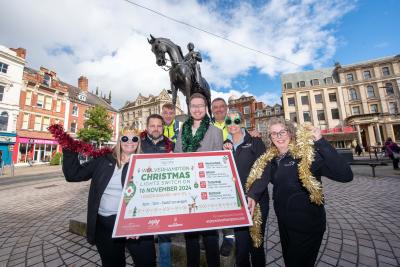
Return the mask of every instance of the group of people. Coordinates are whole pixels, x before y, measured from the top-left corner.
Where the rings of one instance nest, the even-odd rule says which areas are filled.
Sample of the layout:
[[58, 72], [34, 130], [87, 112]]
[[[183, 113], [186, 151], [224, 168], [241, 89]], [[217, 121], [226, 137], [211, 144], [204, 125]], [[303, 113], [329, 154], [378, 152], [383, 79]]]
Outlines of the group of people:
[[[190, 97], [189, 106], [190, 117], [181, 126], [175, 119], [175, 108], [171, 103], [163, 106], [161, 115], [153, 114], [147, 118], [146, 129], [143, 133], [129, 126], [122, 129], [112, 153], [91, 160], [81, 165], [76, 153], [64, 149], [63, 171], [67, 181], [75, 182], [91, 180], [88, 200], [87, 237], [89, 243], [96, 245], [102, 261], [102, 266], [125, 266], [125, 247], [129, 251], [136, 266], [156, 266], [155, 240], [153, 236], [146, 236], [127, 238], [111, 238], [130, 155], [136, 153], [159, 153], [231, 150], [233, 154], [243, 188], [245, 189], [248, 177], [255, 162], [271, 149], [278, 152], [264, 167], [262, 174], [246, 192], [249, 209], [252, 215], [255, 207], [259, 203], [262, 218], [261, 233], [263, 241], [267, 219], [269, 206], [268, 184], [273, 183], [274, 210], [277, 216], [283, 255], [286, 266], [314, 266], [325, 228], [326, 218], [323, 204], [316, 204], [310, 201], [309, 193], [302, 185], [297, 168], [301, 161], [291, 152], [291, 144], [297, 140], [294, 126], [289, 122], [282, 119], [271, 119], [267, 125], [268, 133], [267, 149], [257, 132], [248, 132], [243, 126], [244, 118], [239, 110], [229, 109], [224, 99], [220, 98], [214, 99], [211, 104], [213, 120], [207, 114], [207, 101], [203, 95], [196, 93]], [[313, 148], [315, 158], [310, 167], [311, 174], [320, 182], [322, 176], [341, 182], [351, 181], [353, 177], [350, 167], [337, 153], [335, 149], [322, 137], [319, 129], [310, 128], [314, 144]], [[202, 231], [185, 233], [187, 266], [200, 266], [200, 237], [202, 237], [205, 250], [207, 266], [220, 266], [219, 234], [217, 230]], [[251, 238], [249, 227], [233, 228], [236, 266], [266, 266], [264, 242], [259, 246], [255, 246]], [[159, 251], [159, 266], [171, 266], [171, 235], [158, 235]], [[230, 231], [224, 231], [224, 242], [229, 239]]]

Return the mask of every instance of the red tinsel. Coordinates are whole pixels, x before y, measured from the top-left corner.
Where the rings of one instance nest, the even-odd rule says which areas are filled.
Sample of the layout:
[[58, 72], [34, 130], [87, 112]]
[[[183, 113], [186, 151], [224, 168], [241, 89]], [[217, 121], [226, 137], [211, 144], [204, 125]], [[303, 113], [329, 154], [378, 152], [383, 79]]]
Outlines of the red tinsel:
[[112, 152], [112, 149], [109, 147], [104, 147], [100, 149], [94, 149], [92, 145], [88, 143], [78, 140], [74, 140], [69, 134], [65, 132], [63, 126], [59, 124], [54, 124], [48, 127], [49, 131], [58, 142], [62, 148], [77, 153], [81, 154], [85, 156], [90, 156], [96, 158]]
[[[169, 153], [173, 151], [173, 143], [168, 137], [164, 136], [163, 135], [165, 142], [165, 147], [166, 153]], [[146, 130], [140, 133], [140, 137], [142, 141], [146, 139], [148, 134]]]

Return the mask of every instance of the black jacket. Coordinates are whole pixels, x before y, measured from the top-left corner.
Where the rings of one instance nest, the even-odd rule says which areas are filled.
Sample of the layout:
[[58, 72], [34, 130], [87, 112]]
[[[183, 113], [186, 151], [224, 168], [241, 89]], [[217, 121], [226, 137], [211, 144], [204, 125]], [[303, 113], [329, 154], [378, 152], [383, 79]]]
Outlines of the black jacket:
[[[168, 138], [164, 136], [162, 140], [161, 140], [155, 144], [150, 139], [150, 138], [146, 136], [147, 137], [142, 138], [141, 143], [141, 149], [143, 153], [167, 153], [167, 147], [166, 149], [167, 143], [166, 145], [167, 139]], [[173, 151], [174, 147], [173, 148], [174, 144], [172, 141], [171, 144], [172, 146], [171, 151]]]
[[[63, 149], [63, 170], [65, 177], [68, 182], [76, 182], [85, 181], [92, 179], [91, 181], [88, 199], [87, 218], [87, 239], [90, 244], [94, 244], [95, 242], [96, 222], [101, 198], [115, 170], [116, 161], [111, 154], [106, 154], [106, 155], [89, 161], [81, 165], [78, 159], [78, 154], [67, 150]], [[128, 164], [124, 164], [123, 171], [121, 177], [121, 183], [123, 186], [127, 170]]]
[[[273, 193], [274, 207], [279, 223], [283, 223], [287, 227], [297, 231], [304, 232], [324, 231], [326, 226], [326, 217], [323, 205], [317, 205], [310, 202], [308, 191], [302, 185], [299, 179], [298, 170], [298, 166], [299, 160], [295, 160], [289, 153], [278, 163], [274, 158], [266, 167], [262, 179], [256, 181], [249, 191], [248, 195], [258, 201], [267, 187], [270, 180], [273, 185]], [[311, 171], [316, 179], [321, 181], [321, 176], [325, 176], [333, 180], [341, 182], [350, 182], [353, 178], [353, 174], [348, 164], [326, 140], [322, 138], [314, 143], [315, 147], [315, 160], [311, 166]]]

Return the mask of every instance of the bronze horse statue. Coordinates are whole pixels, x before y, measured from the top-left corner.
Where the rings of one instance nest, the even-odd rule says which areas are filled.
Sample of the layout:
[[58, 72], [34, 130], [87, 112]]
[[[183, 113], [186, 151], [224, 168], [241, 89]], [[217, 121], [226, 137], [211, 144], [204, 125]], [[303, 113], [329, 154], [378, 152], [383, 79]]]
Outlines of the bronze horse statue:
[[148, 41], [152, 45], [151, 51], [156, 55], [156, 64], [160, 66], [166, 66], [167, 60], [164, 54], [168, 54], [171, 65], [169, 71], [171, 92], [173, 105], [176, 105], [177, 92], [180, 90], [186, 98], [186, 102], [189, 114], [190, 114], [189, 103], [190, 96], [195, 93], [201, 93], [207, 100], [208, 111], [211, 115], [211, 95], [209, 86], [206, 80], [202, 77], [200, 77], [200, 84], [196, 83], [194, 76], [194, 71], [190, 61], [185, 61], [181, 48], [170, 40], [166, 38], [156, 38], [151, 35]]

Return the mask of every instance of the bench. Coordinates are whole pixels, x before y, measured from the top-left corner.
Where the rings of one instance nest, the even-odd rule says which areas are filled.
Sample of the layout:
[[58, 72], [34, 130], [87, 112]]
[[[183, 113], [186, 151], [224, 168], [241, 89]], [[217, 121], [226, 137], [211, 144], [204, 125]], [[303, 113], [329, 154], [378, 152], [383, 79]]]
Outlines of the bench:
[[375, 161], [376, 162], [370, 161], [352, 161], [348, 163], [351, 165], [357, 165], [370, 166], [372, 169], [372, 176], [375, 177], [376, 177], [375, 172], [375, 168], [378, 166], [385, 166], [389, 165], [385, 162], [381, 162]]

